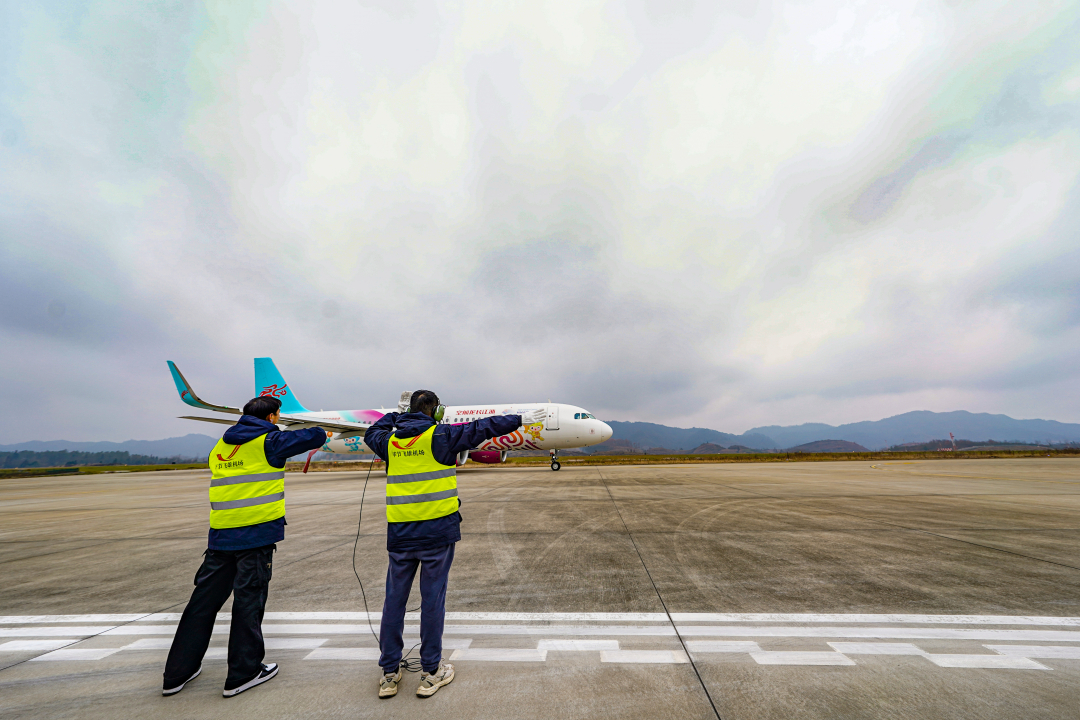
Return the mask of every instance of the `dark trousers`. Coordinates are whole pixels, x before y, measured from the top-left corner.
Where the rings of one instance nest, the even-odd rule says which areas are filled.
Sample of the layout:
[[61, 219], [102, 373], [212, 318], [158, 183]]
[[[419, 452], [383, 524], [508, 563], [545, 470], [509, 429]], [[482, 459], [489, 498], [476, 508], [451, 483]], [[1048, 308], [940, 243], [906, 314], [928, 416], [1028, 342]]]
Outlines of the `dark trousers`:
[[410, 592], [418, 565], [420, 568], [421, 618], [420, 626], [421, 646], [420, 656], [423, 671], [430, 673], [438, 669], [442, 655], [442, 639], [445, 617], [445, 604], [448, 576], [455, 552], [455, 543], [434, 549], [399, 552], [389, 552], [389, 564], [387, 573], [385, 597], [380, 629], [380, 665], [384, 672], [395, 673], [402, 658], [404, 619]]
[[202, 564], [195, 576], [195, 588], [180, 620], [167, 660], [164, 675], [164, 687], [169, 688], [187, 680], [200, 666], [210, 641], [217, 614], [230, 595], [234, 594], [228, 651], [228, 677], [225, 686], [234, 687], [259, 673], [265, 652], [261, 628], [272, 570], [272, 562], [276, 544], [238, 551], [207, 550]]

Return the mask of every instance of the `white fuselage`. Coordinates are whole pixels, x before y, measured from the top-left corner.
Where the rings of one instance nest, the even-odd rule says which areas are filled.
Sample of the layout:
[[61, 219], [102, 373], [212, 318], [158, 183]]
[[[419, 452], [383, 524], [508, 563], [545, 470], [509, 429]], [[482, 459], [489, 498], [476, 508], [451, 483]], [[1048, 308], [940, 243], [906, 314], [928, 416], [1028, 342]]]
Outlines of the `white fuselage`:
[[[553, 403], [532, 403], [527, 404], [448, 406], [441, 424], [460, 424], [503, 414], [519, 414], [535, 408], [547, 408], [547, 416], [544, 422], [529, 426], [524, 426], [509, 434], [490, 439], [472, 450], [481, 451], [556, 450], [584, 447], [598, 444], [612, 437], [612, 428], [582, 408], [570, 405]], [[307, 412], [305, 416], [362, 423], [369, 427], [389, 411], [381, 410], [338, 412]], [[351, 436], [347, 432], [328, 441], [322, 448], [324, 452], [348, 454], [366, 454], [371, 452], [360, 436]]]

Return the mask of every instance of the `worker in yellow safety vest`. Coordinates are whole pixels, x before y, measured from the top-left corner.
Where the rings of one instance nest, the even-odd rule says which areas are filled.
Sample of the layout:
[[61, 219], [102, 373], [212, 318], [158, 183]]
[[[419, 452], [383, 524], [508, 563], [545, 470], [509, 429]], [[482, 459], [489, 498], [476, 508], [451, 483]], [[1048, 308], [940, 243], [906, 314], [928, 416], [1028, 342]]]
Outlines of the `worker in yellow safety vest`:
[[228, 674], [222, 695], [229, 698], [274, 678], [279, 670], [276, 663], [264, 664], [264, 643], [261, 629], [276, 543], [284, 539], [285, 517], [285, 465], [288, 458], [323, 446], [330, 434], [318, 427], [286, 432], [278, 431], [281, 401], [270, 396], [254, 398], [244, 406], [244, 414], [235, 425], [229, 428], [208, 456], [211, 473], [209, 492], [210, 509], [208, 546], [195, 577], [195, 588], [177, 627], [164, 672], [163, 695], [172, 696], [201, 673], [203, 661], [219, 610], [232, 593], [233, 602], [228, 657]]
[[428, 697], [455, 678], [453, 666], [442, 661], [442, 643], [448, 575], [454, 557], [455, 543], [460, 540], [460, 516], [456, 474], [457, 454], [476, 448], [488, 439], [513, 432], [523, 425], [542, 422], [547, 412], [544, 408], [526, 411], [523, 415], [505, 414], [459, 424], [442, 423], [444, 409], [434, 391], [416, 390], [399, 408], [399, 412], [388, 413], [367, 430], [363, 442], [387, 464], [386, 498], [388, 567], [380, 636], [382, 676], [380, 680], [379, 697], [396, 696], [401, 677], [404, 619], [410, 590], [418, 567], [420, 571], [421, 614], [420, 627], [422, 673], [417, 695]]

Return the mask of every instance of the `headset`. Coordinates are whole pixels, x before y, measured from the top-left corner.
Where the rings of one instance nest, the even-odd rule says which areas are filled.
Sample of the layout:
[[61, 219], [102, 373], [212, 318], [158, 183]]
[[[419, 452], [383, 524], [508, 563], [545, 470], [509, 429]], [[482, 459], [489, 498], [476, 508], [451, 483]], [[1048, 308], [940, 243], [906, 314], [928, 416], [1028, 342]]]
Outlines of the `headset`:
[[[433, 392], [430, 394], [435, 395], [436, 402], [436, 406], [431, 416], [436, 422], [441, 422], [445, 414], [446, 406], [441, 403], [437, 395], [436, 396]], [[410, 403], [409, 412], [417, 412]], [[432, 391], [423, 391], [427, 393]]]

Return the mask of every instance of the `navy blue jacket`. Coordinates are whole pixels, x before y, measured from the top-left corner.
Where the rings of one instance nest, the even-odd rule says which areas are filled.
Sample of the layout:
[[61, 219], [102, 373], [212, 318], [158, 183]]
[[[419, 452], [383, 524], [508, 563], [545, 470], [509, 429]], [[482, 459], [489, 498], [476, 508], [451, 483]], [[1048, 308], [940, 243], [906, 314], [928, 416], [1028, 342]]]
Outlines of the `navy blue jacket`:
[[[233, 445], [245, 443], [267, 434], [264, 447], [268, 463], [273, 467], [284, 468], [288, 458], [321, 447], [326, 441], [326, 432], [320, 428], [311, 428], [295, 431], [281, 432], [275, 424], [249, 415], [243, 415], [237, 423], [225, 432], [222, 439], [227, 443]], [[208, 548], [212, 550], [238, 551], [272, 544], [284, 540], [285, 517], [275, 520], [245, 527], [209, 530]]]
[[[521, 426], [521, 415], [504, 415], [490, 417], [462, 424], [437, 426], [432, 436], [432, 454], [439, 463], [454, 466], [459, 452], [476, 448], [486, 440], [512, 432]], [[460, 540], [461, 513], [456, 512], [448, 516], [432, 520], [396, 523], [388, 523], [387, 551], [398, 552], [438, 548]], [[419, 435], [435, 424], [434, 419], [421, 413], [388, 413], [367, 430], [364, 437], [364, 443], [384, 461], [389, 461], [387, 453], [390, 437], [407, 438]]]

